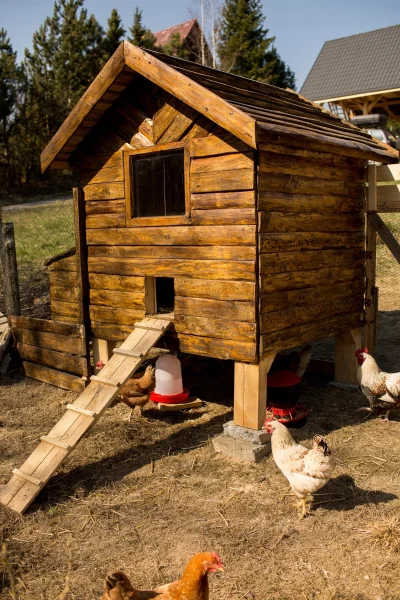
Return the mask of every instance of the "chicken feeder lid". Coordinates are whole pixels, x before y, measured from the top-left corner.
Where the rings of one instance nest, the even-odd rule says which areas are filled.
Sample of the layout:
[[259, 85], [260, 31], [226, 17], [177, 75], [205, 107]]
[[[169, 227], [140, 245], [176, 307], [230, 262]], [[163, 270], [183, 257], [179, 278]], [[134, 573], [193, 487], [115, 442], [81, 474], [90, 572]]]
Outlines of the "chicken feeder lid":
[[285, 387], [290, 387], [296, 385], [301, 382], [301, 377], [295, 373], [291, 371], [287, 370], [281, 370], [273, 372], [267, 376], [267, 386], [270, 387], [280, 388]]

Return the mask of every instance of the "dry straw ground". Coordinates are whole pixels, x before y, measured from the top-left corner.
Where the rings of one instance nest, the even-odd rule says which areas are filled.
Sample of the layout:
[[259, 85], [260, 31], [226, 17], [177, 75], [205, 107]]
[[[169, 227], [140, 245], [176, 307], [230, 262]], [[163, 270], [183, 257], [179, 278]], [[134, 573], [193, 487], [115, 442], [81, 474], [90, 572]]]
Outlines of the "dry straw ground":
[[[105, 573], [117, 568], [125, 570], [139, 588], [149, 588], [178, 576], [189, 556], [203, 549], [214, 549], [224, 558], [226, 574], [211, 577], [211, 600], [396, 600], [400, 598], [400, 499], [400, 421], [385, 423], [355, 411], [365, 403], [360, 393], [329, 388], [321, 381], [310, 381], [301, 397], [312, 409], [307, 426], [295, 432], [296, 439], [307, 442], [316, 431], [325, 435], [338, 460], [337, 474], [317, 498], [311, 515], [300, 523], [288, 499], [286, 504], [279, 502], [287, 484], [270, 457], [258, 465], [239, 463], [214, 453], [210, 439], [221, 431], [223, 422], [231, 418], [232, 364], [211, 361], [202, 373], [186, 375], [191, 390], [207, 400], [205, 407], [183, 414], [165, 415], [149, 409], [145, 420], [124, 421], [129, 411], [124, 405], [115, 405], [86, 437], [23, 518], [0, 507], [1, 537], [6, 540], [20, 600], [55, 600], [60, 597], [68, 567], [67, 540], [71, 538], [72, 568], [70, 575], [71, 600], [100, 600]], [[0, 432], [0, 483], [6, 482], [13, 467], [19, 465], [58, 418], [75, 395], [18, 376], [3, 380], [0, 386], [1, 427]], [[8, 578], [4, 569], [0, 577], [0, 598], [11, 598]]]

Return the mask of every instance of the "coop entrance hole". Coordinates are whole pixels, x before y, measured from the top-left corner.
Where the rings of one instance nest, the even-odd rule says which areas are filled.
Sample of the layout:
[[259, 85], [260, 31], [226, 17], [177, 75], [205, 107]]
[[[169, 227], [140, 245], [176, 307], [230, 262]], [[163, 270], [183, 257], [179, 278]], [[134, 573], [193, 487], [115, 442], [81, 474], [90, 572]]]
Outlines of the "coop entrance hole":
[[146, 277], [146, 312], [149, 314], [165, 314], [174, 312], [174, 300], [175, 296], [174, 285], [174, 279], [166, 277]]

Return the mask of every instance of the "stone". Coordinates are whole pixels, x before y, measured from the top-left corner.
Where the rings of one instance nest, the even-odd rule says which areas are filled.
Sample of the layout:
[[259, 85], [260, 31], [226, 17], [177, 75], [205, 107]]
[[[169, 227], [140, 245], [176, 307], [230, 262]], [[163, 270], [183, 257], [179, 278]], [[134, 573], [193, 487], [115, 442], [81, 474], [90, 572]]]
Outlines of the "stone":
[[233, 421], [229, 421], [223, 425], [224, 434], [227, 436], [238, 439], [243, 439], [251, 442], [255, 444], [264, 444], [270, 441], [270, 434], [263, 429], [259, 430], [256, 430], [237, 425]]
[[271, 453], [271, 446], [270, 442], [263, 444], [257, 444], [245, 439], [231, 437], [223, 434], [213, 439], [213, 445], [216, 452], [220, 452], [230, 457], [257, 463], [261, 461], [266, 456]]

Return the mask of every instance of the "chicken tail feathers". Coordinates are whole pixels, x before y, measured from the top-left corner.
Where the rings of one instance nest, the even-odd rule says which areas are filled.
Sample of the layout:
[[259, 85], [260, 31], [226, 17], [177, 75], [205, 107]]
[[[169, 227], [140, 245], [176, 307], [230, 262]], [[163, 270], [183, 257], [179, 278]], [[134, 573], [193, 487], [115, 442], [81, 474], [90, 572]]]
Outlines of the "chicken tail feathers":
[[314, 443], [314, 447], [323, 449], [323, 456], [327, 456], [331, 455], [331, 452], [326, 441], [325, 440], [321, 435], [315, 435], [313, 439]]

